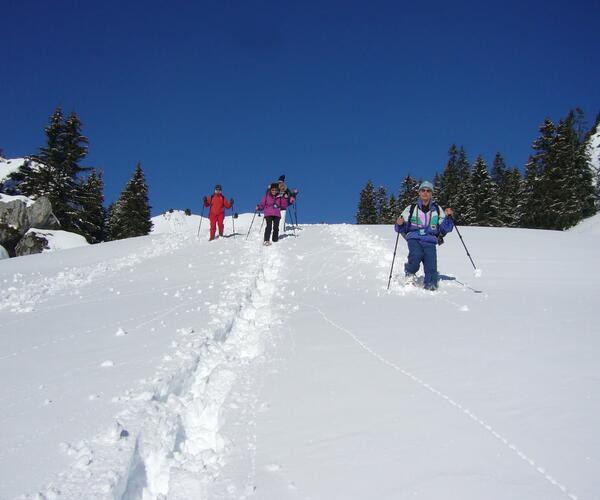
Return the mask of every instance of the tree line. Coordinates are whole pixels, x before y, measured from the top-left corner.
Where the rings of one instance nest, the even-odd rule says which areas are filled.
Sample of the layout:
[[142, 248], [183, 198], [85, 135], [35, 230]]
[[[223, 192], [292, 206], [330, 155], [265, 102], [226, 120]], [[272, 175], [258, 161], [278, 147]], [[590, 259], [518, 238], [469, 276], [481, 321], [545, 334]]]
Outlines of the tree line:
[[149, 234], [152, 227], [147, 185], [141, 164], [137, 164], [132, 176], [115, 203], [111, 204], [108, 209], [104, 207], [104, 189], [103, 172], [95, 168], [83, 166], [82, 161], [87, 157], [89, 140], [82, 133], [82, 124], [75, 111], [65, 117], [61, 108], [57, 108], [51, 116], [48, 125], [45, 129], [46, 144], [39, 148], [38, 153], [27, 157], [23, 166], [0, 185], [0, 191], [12, 195], [23, 195], [33, 199], [45, 196], [50, 200], [54, 214], [59, 221], [62, 229], [82, 235], [90, 243], [114, 240]]
[[[501, 153], [497, 152], [490, 168], [481, 154], [471, 163], [464, 148], [451, 145], [448, 154], [449, 158], [441, 174], [437, 173], [434, 178], [435, 199], [443, 207], [451, 206], [455, 212], [454, 218], [458, 224], [465, 225], [551, 229], [565, 230], [597, 212], [600, 205], [600, 172], [592, 167], [592, 155], [597, 159], [600, 152], [590, 150], [590, 138], [600, 130], [600, 113], [591, 130], [585, 132], [583, 112], [577, 108], [556, 124], [547, 118], [539, 128], [540, 135], [532, 144], [532, 152], [524, 168], [524, 174], [516, 167], [508, 168]], [[375, 187], [372, 181], [368, 181], [360, 194], [356, 218], [357, 224], [392, 224], [403, 210], [417, 199], [421, 179], [408, 174], [403, 180], [397, 196], [388, 193], [384, 186]]]

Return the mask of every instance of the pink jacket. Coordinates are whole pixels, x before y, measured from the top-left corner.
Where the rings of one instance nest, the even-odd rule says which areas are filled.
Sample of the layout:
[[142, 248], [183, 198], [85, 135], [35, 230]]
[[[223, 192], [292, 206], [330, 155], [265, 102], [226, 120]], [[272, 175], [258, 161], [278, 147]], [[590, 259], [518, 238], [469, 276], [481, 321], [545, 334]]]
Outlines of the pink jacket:
[[264, 212], [264, 216], [272, 216], [281, 217], [281, 209], [286, 209], [289, 205], [288, 199], [279, 194], [274, 198], [269, 191], [259, 203], [258, 205], [258, 209]]

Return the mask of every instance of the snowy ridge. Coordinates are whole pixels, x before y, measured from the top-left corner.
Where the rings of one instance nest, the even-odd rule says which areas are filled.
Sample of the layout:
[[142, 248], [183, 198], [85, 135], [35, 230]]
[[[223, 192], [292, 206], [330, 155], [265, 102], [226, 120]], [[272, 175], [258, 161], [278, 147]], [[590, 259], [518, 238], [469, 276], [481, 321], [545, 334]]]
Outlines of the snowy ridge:
[[227, 440], [220, 432], [222, 407], [232, 387], [247, 365], [262, 354], [270, 325], [276, 320], [271, 302], [276, 290], [275, 284], [282, 258], [277, 250], [264, 252], [252, 242], [247, 246], [247, 267], [231, 276], [223, 286], [220, 302], [216, 306], [208, 327], [196, 332], [191, 328], [180, 330], [180, 341], [174, 343], [174, 352], [166, 356], [149, 389], [127, 395], [120, 400], [127, 400], [131, 408], [118, 415], [112, 428], [90, 441], [73, 446], [64, 444], [65, 450], [76, 458], [75, 466], [56, 480], [43, 494], [50, 498], [112, 498], [119, 499], [160, 498], [164, 495], [171, 499], [205, 498], [206, 486], [218, 476]]

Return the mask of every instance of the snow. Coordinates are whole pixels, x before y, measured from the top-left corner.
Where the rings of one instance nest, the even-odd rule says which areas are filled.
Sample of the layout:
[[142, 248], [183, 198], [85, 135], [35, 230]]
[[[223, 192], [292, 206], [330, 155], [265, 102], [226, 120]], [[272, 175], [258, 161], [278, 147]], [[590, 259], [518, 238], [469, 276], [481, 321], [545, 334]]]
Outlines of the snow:
[[578, 233], [582, 235], [592, 235], [595, 237], [600, 235], [600, 213], [597, 214], [584, 220], [569, 230], [571, 232]]
[[53, 230], [30, 228], [27, 233], [34, 233], [45, 238], [48, 242], [48, 248], [43, 250], [43, 252], [51, 252], [79, 247], [89, 245], [86, 239], [82, 236], [75, 233], [59, 230]]
[[0, 194], [0, 202], [7, 203], [8, 203], [12, 201], [20, 201], [25, 202], [26, 206], [30, 206], [34, 204], [36, 200], [33, 200], [30, 198], [21, 195], [13, 196], [1, 193]]
[[0, 157], [0, 182], [7, 178], [10, 174], [17, 171], [25, 162], [25, 158], [7, 159]]
[[[590, 499], [599, 498], [600, 435], [597, 424], [600, 414], [600, 346], [595, 309], [600, 290], [600, 271], [593, 265], [598, 235], [591, 219], [568, 232], [466, 227], [460, 232], [483, 275], [471, 284], [473, 269], [457, 236], [451, 233], [439, 251], [441, 287], [436, 293], [400, 285], [406, 248], [400, 240], [391, 290], [386, 291], [396, 234], [390, 226], [308, 225], [266, 249], [260, 243], [261, 217], [256, 217], [250, 237], [245, 239], [253, 214], [242, 214], [234, 223], [239, 236], [207, 242], [208, 220], [197, 237], [199, 217], [176, 212], [155, 218], [154, 235], [0, 262], [0, 364], [2, 413], [0, 427], [0, 498], [114, 499], [328, 499]], [[233, 219], [226, 219], [226, 234], [233, 232]]]

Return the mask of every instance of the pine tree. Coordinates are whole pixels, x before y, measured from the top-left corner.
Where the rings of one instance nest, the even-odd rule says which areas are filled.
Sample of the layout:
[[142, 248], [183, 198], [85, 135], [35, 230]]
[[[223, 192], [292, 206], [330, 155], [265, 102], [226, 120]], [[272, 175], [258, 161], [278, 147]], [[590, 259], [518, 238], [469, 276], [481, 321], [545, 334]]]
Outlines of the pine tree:
[[385, 187], [382, 184], [378, 189], [376, 193], [377, 220], [377, 224], [388, 224], [390, 217], [390, 212], [389, 201]]
[[552, 188], [548, 173], [548, 166], [553, 163], [553, 152], [556, 130], [552, 121], [548, 117], [540, 127], [540, 135], [531, 146], [534, 152], [529, 158], [525, 168], [525, 174], [520, 198], [519, 211], [521, 215], [520, 226], [528, 228], [546, 228], [550, 227], [546, 210], [550, 203], [552, 196]]
[[[500, 212], [506, 214], [509, 192], [509, 177], [510, 175], [503, 158], [500, 152], [497, 152], [495, 156], [491, 173], [491, 177], [496, 195]], [[500, 217], [500, 224], [503, 226], [507, 226], [511, 222], [505, 217]]]
[[465, 149], [461, 146], [456, 163], [457, 176], [457, 185], [453, 198], [448, 198], [448, 205], [441, 205], [445, 207], [451, 206], [455, 211], [455, 219], [457, 224], [468, 225], [475, 223], [473, 206], [474, 202], [474, 195], [472, 191], [471, 168]]
[[515, 167], [511, 170], [507, 171], [506, 176], [504, 205], [499, 205], [500, 211], [499, 217], [503, 226], [512, 227], [518, 227], [521, 217], [519, 210], [520, 202], [520, 198], [522, 191], [522, 177], [518, 168]]
[[554, 145], [553, 163], [549, 165], [548, 174], [550, 179], [553, 196], [549, 205], [549, 220], [553, 229], [565, 229], [574, 225], [584, 218], [595, 213], [595, 192], [592, 173], [589, 167], [589, 153], [585, 140], [583, 111], [577, 109], [568, 114], [566, 118], [560, 121], [556, 129], [556, 135]]
[[81, 218], [80, 183], [77, 176], [88, 169], [80, 166], [79, 162], [86, 156], [88, 140], [81, 132], [81, 123], [74, 111], [66, 120], [61, 109], [57, 108], [51, 117], [49, 125], [45, 128], [46, 138], [46, 145], [40, 148], [39, 153], [28, 159], [18, 172], [13, 175], [19, 192], [34, 199], [45, 196], [50, 200], [55, 215], [60, 222], [62, 229], [84, 234]]
[[478, 156], [474, 164], [471, 176], [471, 182], [472, 204], [470, 217], [472, 218], [474, 225], [485, 226], [496, 226], [500, 225], [499, 218], [499, 210], [495, 190], [486, 163], [482, 157]]
[[378, 215], [375, 197], [375, 192], [373, 184], [371, 180], [369, 180], [361, 192], [358, 207], [356, 218], [357, 224], [377, 224]]
[[399, 216], [402, 209], [399, 209], [398, 203], [394, 195], [390, 193], [389, 202], [389, 220], [386, 222], [389, 224], [394, 224]]
[[81, 203], [81, 212], [80, 217], [83, 234], [89, 243], [96, 243], [106, 240], [105, 227], [106, 211], [103, 206], [104, 199], [103, 192], [103, 180], [102, 172], [98, 173], [94, 170], [85, 182], [80, 182], [78, 197]]
[[455, 144], [452, 144], [448, 152], [449, 158], [444, 170], [439, 178], [439, 188], [436, 192], [436, 199], [441, 206], [446, 207], [456, 205], [456, 195], [458, 191], [460, 182], [460, 178], [458, 162], [458, 151]]
[[114, 240], [146, 235], [149, 233], [152, 228], [151, 216], [148, 195], [148, 190], [141, 164], [138, 163], [132, 177], [122, 192], [116, 203], [109, 208], [107, 224], [107, 236], [109, 240]]
[[400, 190], [398, 201], [398, 217], [405, 209], [405, 208], [415, 203], [419, 195], [418, 190], [420, 183], [420, 181], [416, 179], [409, 174], [404, 179], [401, 185]]

